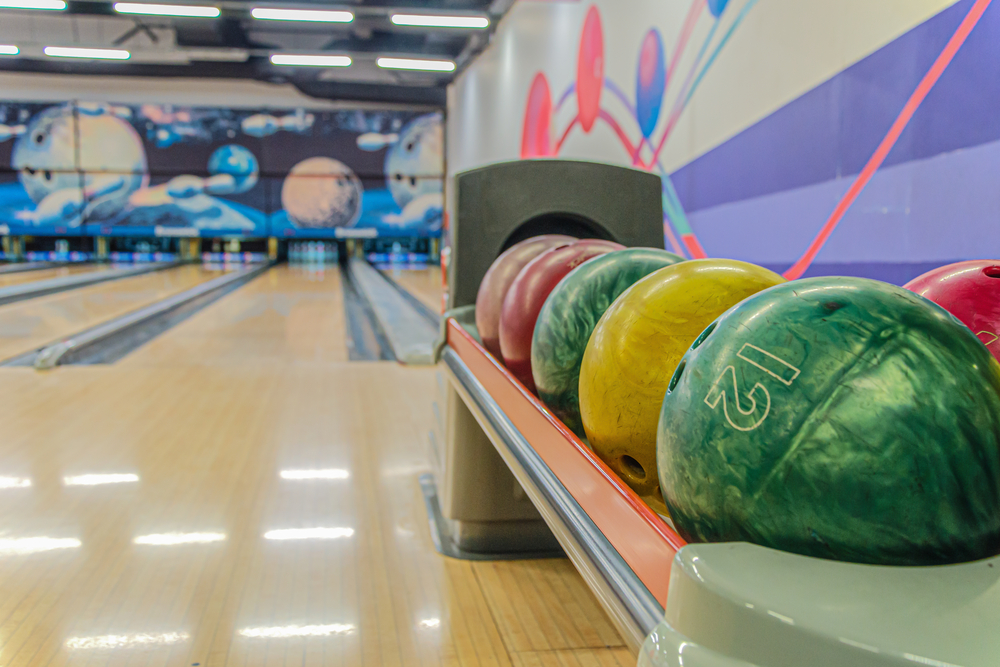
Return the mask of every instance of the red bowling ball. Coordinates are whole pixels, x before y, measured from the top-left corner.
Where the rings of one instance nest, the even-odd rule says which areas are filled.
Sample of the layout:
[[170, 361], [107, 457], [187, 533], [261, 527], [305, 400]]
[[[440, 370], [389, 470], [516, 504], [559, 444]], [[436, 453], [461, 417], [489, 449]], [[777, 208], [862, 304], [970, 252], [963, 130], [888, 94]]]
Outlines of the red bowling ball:
[[621, 245], [610, 241], [589, 239], [547, 250], [536, 257], [523, 268], [514, 280], [506, 294], [501, 312], [499, 328], [499, 341], [503, 360], [510, 371], [532, 392], [536, 391], [530, 361], [531, 343], [537, 319], [546, 299], [557, 283], [573, 269], [592, 257], [625, 248]]
[[996, 359], [1000, 360], [1000, 301], [1000, 260], [972, 260], [947, 265], [928, 272], [910, 281], [904, 287], [936, 303], [967, 325], [987, 347]]
[[483, 344], [495, 357], [501, 358], [501, 351], [499, 341], [499, 324], [504, 297], [516, 277], [526, 264], [543, 252], [552, 248], [570, 244], [578, 240], [573, 237], [553, 234], [531, 237], [514, 245], [500, 255], [493, 263], [481, 282], [476, 298], [476, 325]]

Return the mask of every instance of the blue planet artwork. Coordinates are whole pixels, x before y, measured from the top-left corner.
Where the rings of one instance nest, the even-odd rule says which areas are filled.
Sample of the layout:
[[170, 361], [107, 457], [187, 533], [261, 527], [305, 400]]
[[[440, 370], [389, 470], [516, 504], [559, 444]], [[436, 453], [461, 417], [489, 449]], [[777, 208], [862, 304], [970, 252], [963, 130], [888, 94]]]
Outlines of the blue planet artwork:
[[372, 110], [333, 111], [232, 109], [74, 102], [56, 103], [0, 102], [0, 234], [55, 235], [214, 236], [327, 238], [361, 236], [440, 236], [442, 220], [443, 131], [441, 114]]

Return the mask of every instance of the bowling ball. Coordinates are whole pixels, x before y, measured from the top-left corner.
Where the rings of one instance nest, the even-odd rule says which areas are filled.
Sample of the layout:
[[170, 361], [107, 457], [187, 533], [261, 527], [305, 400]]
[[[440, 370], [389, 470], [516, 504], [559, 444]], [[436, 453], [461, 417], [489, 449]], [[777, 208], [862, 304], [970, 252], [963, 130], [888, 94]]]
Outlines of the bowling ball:
[[539, 397], [565, 424], [581, 437], [585, 437], [579, 410], [579, 385], [580, 367], [585, 349], [597, 322], [618, 296], [638, 280], [658, 269], [683, 261], [682, 257], [663, 250], [651, 248], [628, 248], [596, 257], [575, 268], [560, 281], [548, 296], [538, 317], [531, 345], [531, 368]]
[[536, 392], [531, 367], [531, 343], [537, 319], [547, 297], [561, 279], [575, 268], [593, 257], [616, 250], [622, 250], [625, 246], [609, 241], [589, 239], [575, 242], [569, 245], [550, 249], [540, 254], [525, 266], [513, 281], [505, 297], [501, 313], [499, 331], [500, 348], [505, 365], [530, 391]]
[[733, 260], [706, 259], [681, 262], [656, 271], [635, 283], [614, 302], [599, 321], [586, 348], [581, 366], [579, 392], [581, 419], [591, 447], [651, 508], [664, 515], [667, 510], [661, 497], [656, 469], [656, 444], [658, 419], [667, 385], [679, 361], [702, 330], [724, 312], [747, 297], [784, 281], [782, 277], [759, 266]]
[[689, 541], [746, 541], [805, 555], [855, 562], [894, 565], [932, 565], [984, 558], [1000, 552], [1000, 366], [973, 334], [942, 308], [899, 287], [867, 279], [826, 277], [800, 280], [766, 290], [731, 309], [701, 335], [679, 365], [663, 402], [658, 435], [659, 474], [664, 497], [678, 531]]
[[529, 238], [514, 245], [497, 257], [481, 281], [476, 300], [475, 317], [477, 329], [483, 345], [497, 358], [501, 358], [499, 339], [499, 321], [504, 298], [511, 284], [524, 266], [539, 254], [553, 247], [570, 244], [578, 239], [561, 235], [542, 235]]
[[1000, 260], [972, 260], [943, 266], [928, 272], [910, 281], [903, 287], [935, 302], [963, 322], [987, 347], [995, 358], [1000, 359], [1000, 274]]

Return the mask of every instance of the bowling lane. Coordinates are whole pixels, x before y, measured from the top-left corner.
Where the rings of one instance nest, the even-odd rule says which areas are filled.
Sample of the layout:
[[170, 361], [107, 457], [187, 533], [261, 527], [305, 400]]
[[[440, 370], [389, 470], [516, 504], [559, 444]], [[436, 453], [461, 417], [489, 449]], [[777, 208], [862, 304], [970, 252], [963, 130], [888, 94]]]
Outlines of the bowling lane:
[[[569, 560], [474, 562], [444, 558], [434, 551], [417, 476], [430, 470], [424, 435], [432, 428], [436, 370], [380, 363], [262, 365], [244, 357], [239, 365], [198, 366], [180, 361], [173, 367], [66, 367], [46, 374], [0, 367], [0, 524], [5, 532], [0, 540], [0, 663], [6, 667], [71, 665], [388, 666], [635, 665]], [[278, 271], [276, 283], [304, 287], [295, 274]]]
[[314, 270], [299, 266], [282, 265], [273, 268], [247, 285], [221, 299], [123, 359], [120, 363], [129, 366], [226, 365], [241, 366], [248, 365], [338, 363], [348, 360], [345, 314], [340, 274], [336, 265]]
[[431, 309], [435, 313], [439, 313], [441, 309], [442, 279], [440, 267], [430, 266], [425, 269], [404, 269], [387, 267], [382, 269], [385, 274], [389, 276], [399, 285], [408, 291]]
[[222, 274], [218, 271], [208, 270], [194, 264], [150, 273], [0, 306], [0, 359], [6, 359], [42, 346], [64, 336], [77, 332], [195, 286]]
[[56, 267], [18, 273], [0, 274], [0, 288], [32, 282], [57, 278], [80, 274], [107, 270], [112, 267], [108, 265], [79, 264], [60, 267]]

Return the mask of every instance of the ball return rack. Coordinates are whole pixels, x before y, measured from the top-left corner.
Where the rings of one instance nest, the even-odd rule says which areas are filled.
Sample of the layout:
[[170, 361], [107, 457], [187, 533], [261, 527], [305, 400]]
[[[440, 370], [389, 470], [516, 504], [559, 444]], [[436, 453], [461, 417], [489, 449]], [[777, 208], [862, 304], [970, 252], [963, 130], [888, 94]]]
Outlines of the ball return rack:
[[471, 306], [446, 312], [436, 354], [451, 384], [609, 616], [642, 667], [984, 667], [1000, 663], [1000, 557], [969, 563], [930, 567], [875, 566], [815, 559], [743, 543], [687, 544], [534, 396], [523, 387], [477, 340]]

